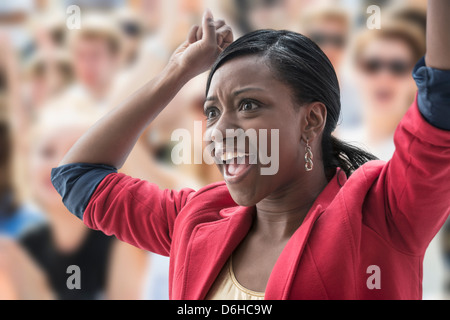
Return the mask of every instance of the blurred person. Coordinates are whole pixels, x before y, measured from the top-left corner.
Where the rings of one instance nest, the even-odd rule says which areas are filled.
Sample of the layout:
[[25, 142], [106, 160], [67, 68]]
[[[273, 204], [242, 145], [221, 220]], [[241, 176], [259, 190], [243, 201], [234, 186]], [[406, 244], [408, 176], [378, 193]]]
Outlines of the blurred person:
[[339, 131], [338, 135], [345, 140], [360, 143], [382, 160], [389, 160], [395, 149], [393, 137], [396, 128], [413, 100], [417, 88], [411, 76], [414, 64], [425, 53], [425, 44], [420, 32], [411, 25], [393, 22], [392, 24], [385, 24], [382, 29], [363, 31], [356, 41], [355, 46], [354, 59], [356, 83], [361, 102], [360, 112], [362, 120], [360, 126], [346, 131]]
[[246, 1], [238, 0], [225, 1], [209, 0], [205, 0], [205, 7], [210, 9], [216, 13], [216, 15], [222, 17], [233, 30], [237, 38], [246, 33], [249, 32], [250, 28], [248, 24], [248, 21], [245, 8], [246, 8]]
[[240, 25], [245, 34], [254, 30], [265, 28], [279, 29], [285, 29], [293, 31], [299, 31], [299, 21], [304, 10], [323, 5], [329, 4], [333, 1], [325, 0], [235, 0], [236, 4], [241, 12], [240, 21]]
[[[86, 129], [86, 124], [93, 122], [91, 113], [84, 118], [79, 114], [53, 113], [42, 117], [33, 129], [32, 143], [29, 160], [29, 183], [33, 198], [45, 214], [48, 222], [29, 230], [21, 236], [20, 243], [23, 249], [15, 248], [11, 250], [24, 250], [38, 268], [37, 274], [42, 273], [39, 277], [45, 278], [48, 282], [47, 295], [60, 299], [138, 299], [142, 297], [143, 288], [142, 284], [145, 278], [147, 265], [145, 252], [119, 242], [114, 238], [89, 230], [81, 223], [75, 221], [66, 214], [66, 210], [51, 185], [50, 176], [51, 169], [61, 158]], [[67, 280], [70, 275], [67, 270], [70, 265], [77, 265], [81, 271], [81, 290], [70, 290], [67, 286]], [[18, 287], [17, 291], [22, 291], [16, 277], [11, 275], [14, 284]], [[32, 281], [26, 285], [31, 289], [40, 284]], [[9, 263], [13, 265], [18, 263], [23, 259], [14, 260], [12, 255]], [[23, 256], [21, 252], [16, 256]]]
[[147, 34], [154, 34], [162, 23], [163, 19], [165, 18], [161, 10], [164, 0], [137, 0], [130, 3], [131, 9], [135, 10], [136, 12], [140, 12], [145, 19], [143, 19], [145, 32]]
[[0, 48], [0, 66], [5, 72], [6, 81], [8, 82], [8, 104], [10, 104], [11, 118], [13, 129], [19, 134], [14, 134], [15, 139], [20, 140], [28, 129], [31, 121], [36, 115], [39, 109], [46, 105], [49, 101], [62, 93], [73, 82], [73, 71], [68, 53], [57, 44], [50, 39], [49, 31], [35, 31], [33, 45], [33, 49], [28, 52], [23, 52], [20, 48], [15, 45], [11, 35], [2, 30], [0, 33], [0, 41], [2, 45]]
[[348, 67], [349, 42], [352, 35], [352, 20], [348, 9], [337, 5], [320, 5], [316, 7], [310, 7], [302, 12], [300, 26], [303, 33], [316, 43], [320, 47], [330, 60], [338, 75], [341, 93], [341, 97], [342, 113], [343, 117], [340, 126], [340, 130], [355, 126], [360, 122], [359, 106], [360, 102], [354, 93], [355, 87], [353, 74]]
[[20, 93], [19, 66], [9, 38], [5, 33], [0, 32], [0, 42], [3, 44], [0, 47], [0, 235], [5, 235], [13, 238], [17, 238], [27, 229], [42, 222], [43, 220], [42, 215], [25, 201], [24, 194], [18, 173], [20, 170], [21, 154], [22, 148], [20, 136], [24, 134], [21, 120], [18, 116]]
[[65, 12], [61, 7], [53, 5], [48, 7], [44, 10], [40, 11], [33, 11], [25, 25], [32, 38], [24, 54], [26, 59], [27, 57], [35, 52], [48, 52], [57, 49], [62, 49], [65, 45], [67, 33], [66, 19], [67, 17]]
[[[59, 112], [71, 114], [83, 113], [91, 114], [95, 119], [108, 111], [108, 103], [119, 98], [115, 94], [121, 91], [123, 83], [127, 81], [128, 72], [121, 73], [120, 62], [123, 46], [119, 32], [120, 22], [116, 25], [116, 21], [112, 15], [96, 13], [89, 13], [84, 16], [82, 23], [83, 28], [79, 30], [70, 30], [68, 36], [68, 47], [74, 75], [74, 82], [61, 94], [50, 100], [44, 107], [46, 113]], [[155, 178], [160, 177], [159, 182], [170, 187], [175, 187], [175, 182], [178, 178], [154, 164], [151, 159], [137, 148], [128, 162], [135, 164], [125, 166], [123, 170], [133, 170], [133, 174], [140, 176], [149, 170]], [[141, 163], [146, 163], [145, 169], [139, 169]]]
[[24, 103], [29, 106], [26, 112], [32, 117], [46, 104], [54, 98], [63, 93], [72, 83], [74, 79], [73, 71], [70, 59], [68, 53], [60, 49], [55, 49], [49, 52], [36, 52], [26, 64], [23, 78]]
[[301, 21], [302, 28], [302, 33], [309, 37], [312, 40], [320, 47], [330, 60], [339, 77], [341, 73], [341, 66], [346, 56], [348, 46], [349, 38], [351, 34], [351, 22], [349, 14], [345, 9], [337, 6], [319, 6], [304, 11]]
[[287, 25], [290, 21], [287, 21], [288, 13], [285, 9], [284, 5], [286, 0], [247, 0], [242, 2], [246, 3], [245, 4], [245, 13], [247, 17], [249, 25], [249, 31], [252, 31], [263, 28], [263, 25], [265, 28], [280, 29], [288, 29]]
[[121, 101], [134, 92], [136, 87], [140, 87], [144, 83], [150, 79], [162, 69], [168, 60], [172, 51], [183, 41], [184, 34], [188, 31], [193, 21], [196, 21], [201, 14], [203, 0], [196, 0], [192, 1], [186, 0], [179, 1], [171, 0], [164, 1], [160, 0], [142, 0], [137, 2], [135, 10], [141, 14], [140, 20], [152, 24], [152, 28], [144, 28], [145, 32], [137, 57], [136, 63], [127, 70], [122, 73], [115, 90], [110, 98], [110, 102]]
[[84, 17], [82, 21], [82, 28], [78, 30], [70, 30], [69, 33], [68, 47], [72, 56], [72, 61], [76, 79], [80, 87], [96, 101], [101, 101], [109, 93], [112, 88], [112, 84], [117, 72], [121, 48], [119, 31], [113, 22], [108, 17], [101, 14], [92, 14]]
[[[448, 228], [449, 222], [448, 220], [442, 229], [431, 242], [424, 257], [423, 280], [423, 285], [424, 299], [450, 299], [449, 291], [450, 267], [448, 263], [448, 254], [446, 241], [448, 240]], [[384, 19], [392, 20], [410, 25], [421, 31], [424, 38], [426, 34], [427, 4], [426, 0], [407, 0], [403, 1], [397, 1], [390, 3], [383, 12]]]
[[0, 300], [47, 300], [56, 299], [51, 291], [48, 280], [37, 264], [33, 260], [21, 247], [19, 243], [8, 238], [0, 236]]
[[144, 22], [140, 20], [142, 16], [133, 10], [125, 8], [119, 8], [115, 14], [117, 22], [118, 22], [121, 35], [121, 48], [122, 46], [121, 54], [120, 63], [124, 68], [128, 67], [132, 65], [136, 62], [141, 44], [143, 38], [145, 34], [144, 31]]
[[26, 22], [29, 17], [33, 12], [34, 8], [33, 1], [29, 0], [23, 1], [0, 1], [0, 21], [1, 31], [7, 33], [11, 38], [15, 47], [19, 48], [20, 50], [25, 49], [30, 40], [30, 36], [29, 31], [26, 27]]
[[[185, 42], [175, 53], [166, 68], [127, 101], [103, 118], [80, 139], [52, 172], [52, 180], [68, 208], [91, 228], [115, 233], [118, 238], [151, 251], [171, 256], [170, 294], [175, 299], [422, 299], [422, 261], [428, 245], [448, 217], [450, 205], [448, 195], [450, 168], [450, 110], [448, 86], [450, 79], [450, 65], [447, 56], [450, 46], [448, 37], [450, 4], [447, 0], [429, 1], [426, 56], [417, 63], [413, 73], [419, 89], [417, 97], [399, 125], [395, 138], [397, 148], [390, 162], [376, 161], [373, 155], [343, 142], [332, 135], [340, 115], [339, 82], [330, 61], [315, 43], [300, 34], [287, 31], [261, 30], [246, 35], [233, 42], [230, 30], [217, 22], [207, 10], [202, 22], [203, 36], [197, 37], [198, 27], [193, 27]], [[205, 114], [208, 120], [208, 139], [215, 148], [214, 153], [225, 181], [197, 190], [160, 190], [157, 185], [121, 174], [117, 172], [146, 126], [158, 115], [186, 82], [211, 68], [206, 89]], [[273, 175], [262, 175], [258, 169], [265, 168], [261, 162], [248, 163], [252, 151], [230, 148], [223, 134], [226, 129], [278, 129], [280, 133], [280, 170]], [[81, 189], [85, 189], [83, 199], [79, 198]]]
[[43, 223], [44, 219], [40, 213], [27, 204], [23, 203], [17, 188], [14, 177], [14, 171], [13, 157], [14, 149], [12, 133], [9, 115], [6, 106], [5, 96], [0, 93], [0, 235], [9, 237], [15, 239], [19, 237], [30, 228]]
[[114, 85], [120, 65], [121, 49], [120, 34], [117, 26], [114, 21], [109, 19], [109, 16], [98, 13], [87, 13], [82, 16], [82, 29], [68, 30], [67, 41], [67, 48], [74, 75], [74, 82], [62, 93], [47, 103], [45, 108], [53, 108], [56, 110], [78, 110], [81, 112], [87, 112], [91, 111], [95, 114], [99, 109], [102, 113], [107, 111], [105, 104], [108, 97], [114, 89]]
[[395, 2], [386, 9], [383, 14], [387, 19], [398, 21], [402, 21], [406, 23], [416, 25], [423, 33], [424, 38], [426, 34], [426, 0], [418, 0], [416, 1], [410, 0], [406, 1]]

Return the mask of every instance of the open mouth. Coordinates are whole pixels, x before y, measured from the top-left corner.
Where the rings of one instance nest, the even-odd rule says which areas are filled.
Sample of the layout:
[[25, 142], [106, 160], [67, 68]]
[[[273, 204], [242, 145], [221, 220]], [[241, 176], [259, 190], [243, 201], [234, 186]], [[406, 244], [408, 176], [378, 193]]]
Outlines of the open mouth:
[[385, 103], [391, 101], [393, 97], [393, 93], [391, 90], [387, 90], [385, 89], [383, 90], [379, 90], [375, 93], [375, 97], [377, 101]]
[[254, 164], [256, 164], [256, 156], [247, 153], [236, 151], [223, 152], [215, 157], [219, 160], [219, 164], [223, 169], [223, 174], [224, 178], [227, 183], [237, 183], [243, 180], [251, 170]]

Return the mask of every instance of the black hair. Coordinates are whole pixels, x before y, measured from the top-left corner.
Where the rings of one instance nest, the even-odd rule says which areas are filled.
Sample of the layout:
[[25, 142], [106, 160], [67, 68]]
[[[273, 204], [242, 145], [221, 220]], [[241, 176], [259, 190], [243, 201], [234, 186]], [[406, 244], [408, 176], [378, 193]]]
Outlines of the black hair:
[[254, 55], [265, 57], [278, 78], [290, 87], [299, 106], [314, 102], [322, 102], [327, 108], [327, 118], [322, 137], [322, 156], [326, 174], [329, 178], [334, 176], [336, 168], [342, 168], [348, 177], [358, 168], [368, 161], [377, 159], [374, 155], [340, 140], [332, 135], [339, 121], [341, 111], [339, 81], [332, 64], [320, 48], [311, 40], [305, 36], [291, 31], [281, 30], [258, 30], [247, 34], [236, 40], [221, 53], [212, 67], [207, 83], [207, 93], [209, 90], [212, 78], [215, 72], [226, 62], [234, 58], [246, 55]]

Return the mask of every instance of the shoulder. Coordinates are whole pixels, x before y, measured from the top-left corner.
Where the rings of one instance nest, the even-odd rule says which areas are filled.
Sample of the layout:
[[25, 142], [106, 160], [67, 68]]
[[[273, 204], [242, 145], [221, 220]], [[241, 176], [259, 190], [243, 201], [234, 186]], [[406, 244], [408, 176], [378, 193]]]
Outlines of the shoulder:
[[378, 160], [373, 160], [375, 161], [370, 161], [366, 163], [356, 170], [353, 173], [348, 179], [344, 186], [348, 188], [349, 187], [359, 187], [362, 185], [371, 185], [380, 175], [382, 171], [385, 167], [387, 163], [386, 161]]
[[225, 182], [217, 182], [203, 187], [197, 191], [193, 192], [189, 195], [185, 205], [178, 215], [177, 219], [179, 223], [191, 223], [195, 225], [201, 223], [210, 222], [220, 220], [225, 217], [221, 213], [224, 209], [237, 208], [239, 207], [232, 198]]
[[199, 189], [198, 191], [192, 192], [189, 196], [188, 200], [188, 204], [196, 206], [200, 205], [205, 208], [227, 207], [232, 206], [237, 206], [230, 194], [227, 186], [225, 182], [221, 181], [221, 182], [212, 183]]
[[361, 207], [368, 197], [374, 193], [378, 192], [376, 187], [384, 170], [385, 170], [387, 162], [379, 160], [370, 161], [359, 168], [350, 176], [341, 189], [341, 193], [347, 206], [347, 207], [355, 205]]

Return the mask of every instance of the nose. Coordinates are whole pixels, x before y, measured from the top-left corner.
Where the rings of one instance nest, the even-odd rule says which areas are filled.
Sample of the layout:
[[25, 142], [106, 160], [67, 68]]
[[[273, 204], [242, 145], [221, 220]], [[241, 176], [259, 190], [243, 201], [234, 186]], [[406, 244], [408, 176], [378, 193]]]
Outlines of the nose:
[[236, 118], [231, 112], [224, 112], [220, 117], [215, 123], [214, 125], [209, 128], [206, 135], [205, 140], [210, 141], [217, 143], [224, 143], [227, 139], [235, 137], [230, 135], [240, 128], [240, 127]]

